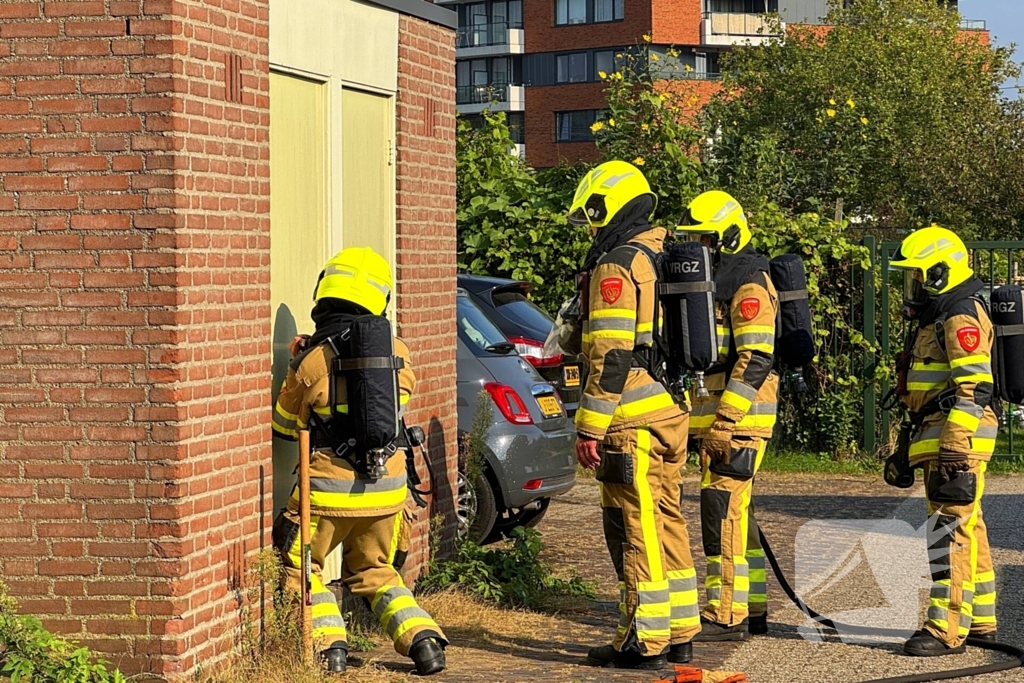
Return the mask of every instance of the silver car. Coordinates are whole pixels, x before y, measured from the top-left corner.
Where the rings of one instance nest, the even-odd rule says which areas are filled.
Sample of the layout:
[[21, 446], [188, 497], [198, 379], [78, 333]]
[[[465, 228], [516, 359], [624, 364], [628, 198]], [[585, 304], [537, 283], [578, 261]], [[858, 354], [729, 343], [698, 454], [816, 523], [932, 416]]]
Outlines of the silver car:
[[[515, 348], [460, 287], [457, 299], [458, 350], [457, 359], [458, 424], [460, 444], [460, 467], [458, 501], [459, 533], [481, 544], [496, 540], [516, 526], [533, 526], [543, 517], [552, 497], [568, 491], [575, 484], [574, 427], [555, 388], [538, 374], [534, 367], [516, 353]], [[484, 441], [481, 468], [465, 467], [468, 439], [481, 400], [490, 408], [491, 418]]]

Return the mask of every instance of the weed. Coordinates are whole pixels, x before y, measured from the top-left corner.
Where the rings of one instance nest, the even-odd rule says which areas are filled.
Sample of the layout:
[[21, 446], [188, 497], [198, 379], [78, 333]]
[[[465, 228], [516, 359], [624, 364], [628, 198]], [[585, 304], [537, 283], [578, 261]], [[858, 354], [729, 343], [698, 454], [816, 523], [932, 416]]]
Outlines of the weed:
[[11, 683], [125, 683], [126, 679], [118, 670], [108, 671], [109, 661], [97, 658], [88, 648], [80, 646], [46, 631], [36, 617], [17, 614], [18, 602], [8, 594], [6, 585], [0, 580], [0, 676], [8, 677]]
[[541, 611], [550, 610], [565, 599], [593, 599], [595, 595], [593, 583], [585, 580], [572, 571], [567, 579], [552, 575], [550, 566], [539, 558], [544, 546], [540, 534], [533, 529], [518, 527], [511, 532], [509, 541], [486, 549], [469, 541], [460, 542], [454, 558], [430, 563], [425, 575], [418, 581], [418, 588], [426, 593], [443, 591], [455, 586], [477, 598], [506, 607], [521, 607]]

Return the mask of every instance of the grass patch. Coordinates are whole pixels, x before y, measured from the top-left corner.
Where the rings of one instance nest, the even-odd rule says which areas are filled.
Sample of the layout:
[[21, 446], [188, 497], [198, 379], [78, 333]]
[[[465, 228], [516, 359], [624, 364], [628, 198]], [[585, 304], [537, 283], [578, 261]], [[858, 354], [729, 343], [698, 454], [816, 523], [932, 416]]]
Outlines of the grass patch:
[[818, 454], [802, 452], [774, 450], [769, 447], [760, 467], [760, 472], [789, 473], [815, 473], [839, 475], [881, 475], [883, 463], [868, 457], [850, 457], [838, 459], [829, 454]]

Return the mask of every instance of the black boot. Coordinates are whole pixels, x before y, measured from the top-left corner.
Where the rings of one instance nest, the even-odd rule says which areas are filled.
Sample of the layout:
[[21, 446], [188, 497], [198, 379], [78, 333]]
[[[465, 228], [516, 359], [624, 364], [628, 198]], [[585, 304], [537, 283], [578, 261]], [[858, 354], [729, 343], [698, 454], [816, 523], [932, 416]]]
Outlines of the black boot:
[[979, 633], [971, 632], [968, 639], [980, 641], [987, 643], [992, 643], [997, 642], [997, 636], [996, 631], [988, 631], [990, 632]]
[[588, 652], [585, 664], [589, 666], [604, 667], [611, 665], [620, 653], [611, 645], [604, 645], [598, 647], [590, 648]]
[[701, 617], [701, 632], [692, 639], [696, 642], [745, 641], [749, 639], [749, 619], [744, 619], [740, 624], [733, 626], [727, 626], [705, 619], [707, 618]]
[[602, 667], [608, 667], [612, 666], [623, 669], [652, 670], [667, 668], [668, 661], [664, 653], [651, 656], [644, 655], [634, 652], [617, 652], [611, 644], [598, 647], [591, 648], [584, 663], [589, 666]]
[[911, 656], [926, 657], [942, 656], [963, 653], [966, 649], [966, 643], [962, 643], [959, 647], [951, 648], [932, 634], [926, 630], [919, 631], [904, 644], [904, 653]]
[[345, 672], [347, 667], [347, 660], [348, 646], [345, 641], [335, 641], [330, 647], [320, 652], [320, 657], [328, 673], [340, 674]]
[[427, 637], [416, 642], [410, 647], [409, 656], [415, 664], [418, 673], [422, 676], [427, 676], [440, 672], [446, 668], [446, 662], [443, 648], [435, 639]]
[[669, 662], [682, 664], [690, 662], [693, 657], [692, 642], [687, 642], [671, 645], [667, 657]]
[[762, 635], [766, 634], [768, 630], [767, 621], [767, 614], [750, 616], [748, 629], [750, 635]]

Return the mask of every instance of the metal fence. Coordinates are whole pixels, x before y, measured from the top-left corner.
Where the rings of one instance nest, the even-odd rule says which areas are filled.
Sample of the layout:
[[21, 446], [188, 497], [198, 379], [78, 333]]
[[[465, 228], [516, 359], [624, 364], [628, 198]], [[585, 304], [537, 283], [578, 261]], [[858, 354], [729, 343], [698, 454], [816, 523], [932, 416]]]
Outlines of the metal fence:
[[491, 83], [493, 84], [474, 86], [475, 85], [456, 87], [456, 104], [486, 104], [494, 102], [504, 102], [508, 101], [509, 95], [509, 83]]
[[522, 22], [493, 22], [485, 24], [476, 24], [459, 28], [456, 35], [456, 48], [465, 48], [504, 45], [509, 43], [509, 29], [522, 28]]
[[[901, 245], [898, 241], [878, 241], [872, 236], [866, 236], [862, 243], [870, 250], [873, 269], [864, 273], [863, 334], [867, 341], [878, 346], [878, 353], [866, 352], [863, 361], [863, 378], [873, 378], [877, 362], [892, 363], [896, 353], [901, 349], [907, 323], [897, 314], [902, 301], [902, 274], [897, 278], [889, 270], [890, 255]], [[1024, 284], [1024, 241], [974, 241], [966, 243], [974, 273], [986, 284], [980, 295], [987, 301], [995, 288], [1005, 284]], [[875, 453], [879, 446], [891, 442], [893, 425], [889, 412], [881, 410], [880, 399], [889, 391], [890, 383], [888, 379], [878, 382], [865, 382], [864, 399], [865, 416], [862, 447], [866, 453]], [[995, 457], [1016, 457], [1024, 455], [1024, 410], [1014, 405], [1004, 405]]]

